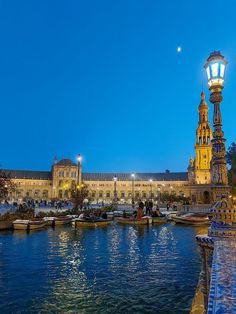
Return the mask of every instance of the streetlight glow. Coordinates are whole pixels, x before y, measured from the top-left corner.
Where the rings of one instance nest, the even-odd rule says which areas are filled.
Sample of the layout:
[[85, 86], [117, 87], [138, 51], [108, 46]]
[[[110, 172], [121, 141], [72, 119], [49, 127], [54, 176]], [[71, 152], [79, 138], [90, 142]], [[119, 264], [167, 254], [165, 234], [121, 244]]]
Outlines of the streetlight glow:
[[81, 163], [82, 161], [82, 156], [79, 154], [77, 157], [77, 161]]
[[210, 88], [215, 86], [216, 87], [218, 86], [222, 88], [224, 84], [225, 73], [225, 69], [228, 62], [224, 58], [219, 51], [214, 51], [216, 52], [211, 53], [204, 67], [206, 70], [208, 82], [208, 84]]

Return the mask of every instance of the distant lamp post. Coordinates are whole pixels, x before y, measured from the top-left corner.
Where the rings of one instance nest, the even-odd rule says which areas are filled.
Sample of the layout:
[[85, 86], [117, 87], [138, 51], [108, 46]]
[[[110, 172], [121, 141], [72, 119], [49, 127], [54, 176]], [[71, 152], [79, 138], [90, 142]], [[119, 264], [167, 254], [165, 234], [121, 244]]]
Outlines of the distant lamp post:
[[114, 184], [114, 204], [117, 204], [117, 182], [118, 178], [116, 177], [113, 178]]
[[160, 209], [161, 196], [161, 188], [159, 186], [158, 190], [159, 194], [159, 205], [158, 205]]
[[135, 203], [134, 190], [135, 176], [135, 174], [133, 173], [131, 174], [132, 184], [132, 207], [134, 208], [135, 207]]
[[80, 185], [82, 181], [82, 157], [79, 153], [77, 157], [78, 167], [78, 184]]
[[225, 74], [225, 69], [228, 62], [225, 59], [220, 52], [216, 51], [211, 53], [204, 67], [205, 67], [207, 75], [208, 82], [210, 93], [210, 102], [214, 105], [213, 124], [214, 127], [212, 143], [212, 176], [211, 180], [213, 185], [215, 186], [213, 189], [214, 201], [222, 199], [221, 198], [223, 194], [228, 197], [229, 193], [226, 160], [225, 156], [226, 156], [224, 133], [222, 129], [222, 118], [221, 114], [220, 105], [223, 99], [222, 94], [222, 90], [224, 86]]
[[152, 202], [152, 184], [153, 180], [151, 179], [149, 179], [150, 185], [150, 198]]
[[97, 188], [96, 198], [97, 200], [97, 205], [99, 201], [99, 188]]

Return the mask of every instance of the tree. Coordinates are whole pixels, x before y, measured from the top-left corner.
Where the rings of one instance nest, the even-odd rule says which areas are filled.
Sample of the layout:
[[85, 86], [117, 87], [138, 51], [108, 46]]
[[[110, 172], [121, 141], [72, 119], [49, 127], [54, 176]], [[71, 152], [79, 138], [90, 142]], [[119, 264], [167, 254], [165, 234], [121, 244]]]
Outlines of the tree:
[[236, 144], [234, 141], [229, 147], [227, 152], [226, 155], [226, 160], [228, 164], [232, 167], [232, 162], [236, 155]]
[[85, 183], [81, 183], [81, 184], [77, 186], [77, 190], [72, 194], [72, 198], [73, 202], [75, 205], [76, 209], [81, 208], [83, 206], [84, 202], [84, 200], [88, 198], [89, 190], [88, 192], [88, 187]]
[[2, 200], [6, 198], [8, 196], [9, 192], [13, 191], [15, 189], [15, 185], [12, 181], [10, 177], [10, 175], [7, 175], [4, 170], [0, 169], [0, 200]]
[[232, 187], [234, 191], [236, 188], [236, 144], [234, 141], [229, 147], [227, 152], [226, 154], [226, 158], [228, 165], [229, 163], [230, 168], [228, 172], [229, 183]]

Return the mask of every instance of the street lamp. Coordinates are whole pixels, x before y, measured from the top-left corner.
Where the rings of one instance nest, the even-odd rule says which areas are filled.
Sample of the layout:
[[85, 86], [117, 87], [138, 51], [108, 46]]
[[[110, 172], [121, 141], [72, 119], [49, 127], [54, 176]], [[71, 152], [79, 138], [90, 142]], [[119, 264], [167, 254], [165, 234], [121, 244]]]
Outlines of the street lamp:
[[118, 203], [117, 202], [117, 182], [118, 178], [116, 177], [113, 178], [114, 184], [114, 204]]
[[226, 156], [225, 144], [224, 133], [222, 129], [222, 118], [221, 114], [220, 105], [223, 99], [222, 94], [222, 90], [224, 86], [225, 73], [225, 69], [228, 62], [225, 59], [220, 52], [216, 51], [210, 54], [204, 67], [206, 70], [209, 88], [210, 92], [210, 102], [214, 105], [213, 124], [214, 127], [212, 143], [212, 182], [215, 186], [214, 191], [215, 200], [222, 196], [224, 193], [229, 194], [228, 183], [226, 160], [225, 156]]
[[78, 167], [78, 182], [79, 186], [81, 184], [82, 176], [82, 157], [79, 153], [77, 157]]
[[132, 205], [133, 209], [135, 206], [134, 193], [134, 189], [135, 175], [134, 173], [131, 174], [132, 182]]
[[149, 179], [150, 185], [150, 198], [152, 202], [152, 184], [153, 180], [151, 179]]
[[161, 188], [160, 187], [158, 188], [159, 194], [159, 205], [158, 205], [160, 209], [161, 196]]
[[97, 188], [96, 199], [97, 197], [97, 203], [98, 205], [99, 197], [99, 188]]
[[228, 62], [226, 61], [219, 51], [214, 51], [216, 52], [211, 53], [207, 60], [207, 63], [203, 66], [206, 70], [209, 88], [210, 90], [214, 89], [216, 91], [220, 90], [219, 91], [221, 92], [223, 88], [225, 76], [225, 69]]

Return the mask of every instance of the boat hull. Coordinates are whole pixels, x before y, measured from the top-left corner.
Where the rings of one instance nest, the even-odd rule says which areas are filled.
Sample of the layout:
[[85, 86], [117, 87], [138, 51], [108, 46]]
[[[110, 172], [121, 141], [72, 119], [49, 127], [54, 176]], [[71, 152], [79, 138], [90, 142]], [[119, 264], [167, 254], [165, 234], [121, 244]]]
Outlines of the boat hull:
[[167, 217], [152, 217], [152, 223], [155, 224], [160, 224], [167, 223]]
[[72, 223], [74, 227], [92, 227], [105, 226], [109, 225], [112, 221], [111, 219], [107, 219], [106, 221], [105, 219], [103, 220], [92, 221], [86, 220], [74, 220]]
[[143, 218], [139, 220], [133, 219], [122, 218], [118, 218], [117, 221], [117, 222], [121, 224], [134, 225], [147, 225], [151, 223], [152, 223], [152, 219], [148, 218]]
[[179, 224], [192, 225], [209, 225], [210, 223], [210, 221], [202, 220], [203, 221], [199, 220], [198, 221], [196, 220], [188, 219], [177, 217], [173, 217], [172, 219], [175, 223]]
[[70, 224], [72, 220], [71, 218], [58, 218], [58, 217], [54, 219], [54, 226], [62, 226]]
[[8, 230], [12, 229], [13, 225], [12, 226], [12, 222], [6, 221], [0, 221], [0, 231], [3, 230]]
[[47, 222], [43, 221], [44, 222], [40, 222], [34, 223], [36, 222], [30, 222], [28, 228], [29, 232], [30, 230], [34, 230], [45, 229], [43, 228], [47, 227]]
[[45, 221], [23, 221], [17, 220], [13, 222], [13, 226], [14, 230], [21, 230], [28, 231], [44, 229], [47, 225], [47, 222]]

